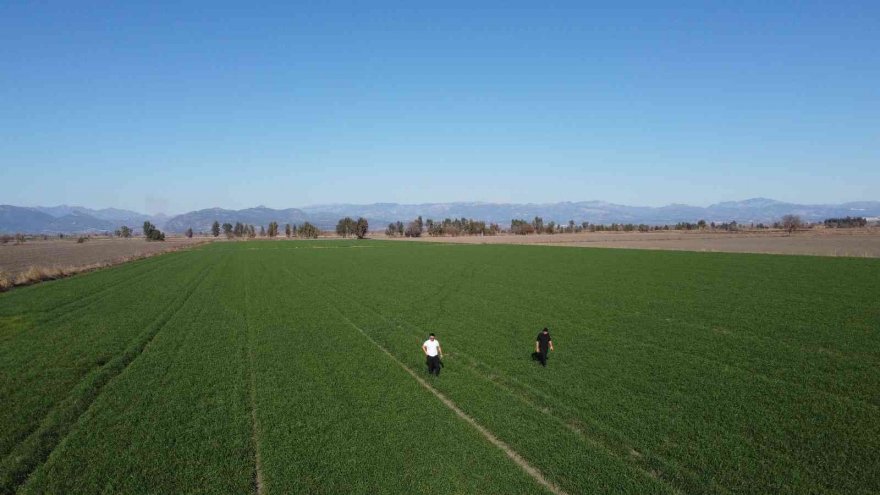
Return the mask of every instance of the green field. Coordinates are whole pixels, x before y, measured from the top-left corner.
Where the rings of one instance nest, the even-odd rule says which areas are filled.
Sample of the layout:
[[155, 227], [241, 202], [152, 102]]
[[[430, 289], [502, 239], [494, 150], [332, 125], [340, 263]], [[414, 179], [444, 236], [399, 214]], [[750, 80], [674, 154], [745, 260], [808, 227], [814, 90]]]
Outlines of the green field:
[[[864, 259], [510, 246], [449, 245], [374, 241], [269, 241], [215, 244], [0, 294], [0, 493], [319, 493], [460, 494], [605, 493], [880, 493], [880, 260]], [[433, 331], [446, 351], [441, 377], [427, 376], [420, 344]], [[557, 348], [545, 370], [531, 360], [535, 334], [549, 325]], [[541, 484], [510, 456], [523, 460], [555, 489]]]

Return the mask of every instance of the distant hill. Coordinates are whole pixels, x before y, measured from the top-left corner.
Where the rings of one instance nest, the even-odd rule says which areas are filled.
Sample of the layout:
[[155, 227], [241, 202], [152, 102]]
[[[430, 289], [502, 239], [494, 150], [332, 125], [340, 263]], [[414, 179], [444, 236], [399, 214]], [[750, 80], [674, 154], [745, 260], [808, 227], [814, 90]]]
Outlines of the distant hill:
[[21, 207], [9, 205], [0, 205], [0, 232], [8, 233], [21, 232], [33, 234], [88, 233], [111, 232], [124, 225], [137, 229], [141, 227], [144, 221], [149, 220], [161, 227], [165, 216], [152, 216], [131, 211], [111, 208], [96, 210], [81, 207], [64, 205], [51, 207]]
[[209, 232], [214, 221], [233, 224], [237, 222], [259, 226], [265, 226], [274, 220], [282, 226], [287, 223], [294, 224], [301, 224], [308, 220], [306, 214], [301, 210], [292, 208], [279, 210], [258, 206], [260, 207], [237, 210], [230, 210], [218, 208], [205, 209], [174, 216], [165, 223], [165, 229], [169, 232], [183, 232], [190, 227], [196, 232]]
[[103, 220], [114, 224], [114, 229], [122, 225], [126, 225], [130, 227], [138, 227], [142, 226], [143, 222], [148, 220], [155, 224], [161, 228], [168, 216], [160, 215], [153, 216], [128, 210], [113, 208], [106, 208], [97, 210], [76, 206], [61, 205], [53, 207], [33, 207], [33, 209], [46, 213], [59, 218], [69, 215], [89, 216], [99, 220]]
[[755, 198], [742, 201], [724, 202], [704, 207], [675, 204], [659, 207], [629, 206], [598, 201], [566, 202], [535, 204], [465, 202], [412, 204], [380, 203], [362, 205], [352, 204], [338, 204], [318, 205], [300, 208], [274, 209], [263, 206], [239, 210], [213, 208], [195, 211], [171, 217], [146, 215], [136, 212], [111, 208], [96, 210], [73, 206], [35, 207], [0, 206], [0, 232], [59, 233], [114, 231], [122, 224], [139, 229], [144, 220], [150, 220], [160, 228], [172, 233], [180, 233], [191, 227], [195, 232], [209, 232], [213, 221], [264, 226], [273, 221], [300, 225], [307, 220], [324, 230], [332, 230], [339, 219], [345, 216], [367, 218], [373, 230], [383, 229], [390, 222], [412, 220], [418, 216], [437, 220], [466, 217], [497, 223], [507, 228], [511, 219], [532, 219], [538, 215], [548, 222], [564, 223], [568, 221], [598, 223], [640, 223], [655, 225], [695, 222], [700, 219], [717, 223], [733, 221], [743, 224], [775, 221], [787, 214], [797, 214], [805, 221], [818, 222], [827, 218], [851, 216], [880, 217], [880, 201], [855, 202], [833, 205], [810, 205], [787, 203], [765, 198]]

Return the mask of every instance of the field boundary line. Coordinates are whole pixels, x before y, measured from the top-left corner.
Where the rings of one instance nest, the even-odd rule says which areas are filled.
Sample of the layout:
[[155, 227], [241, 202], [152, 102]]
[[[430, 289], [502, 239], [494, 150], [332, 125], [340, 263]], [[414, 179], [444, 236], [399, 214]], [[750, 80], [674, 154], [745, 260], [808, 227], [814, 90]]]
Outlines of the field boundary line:
[[251, 439], [254, 450], [254, 487], [256, 495], [261, 495], [265, 493], [265, 487], [262, 469], [262, 459], [259, 446], [259, 423], [256, 405], [256, 376], [252, 334], [249, 319], [250, 312], [249, 307], [249, 284], [246, 279], [245, 286], [245, 323], [249, 377], [249, 392], [251, 415]]
[[41, 421], [37, 429], [9, 452], [0, 462], [0, 493], [15, 493], [54, 453], [59, 445], [63, 444], [79, 422], [110, 383], [125, 372], [131, 364], [137, 360], [167, 324], [186, 304], [215, 266], [209, 263], [203, 270], [196, 275], [195, 280], [187, 289], [186, 294], [179, 302], [161, 314], [122, 353], [94, 372], [84, 377], [74, 388], [71, 393], [50, 410]]
[[424, 388], [433, 394], [444, 405], [452, 411], [460, 418], [476, 430], [493, 445], [501, 450], [519, 467], [539, 484], [555, 495], [567, 495], [567, 493], [554, 483], [546, 478], [539, 470], [530, 464], [516, 451], [469, 415], [457, 406], [454, 402], [432, 386], [408, 367], [389, 351], [375, 340], [343, 314], [337, 311], [340, 316], [351, 326], [420, 384]]

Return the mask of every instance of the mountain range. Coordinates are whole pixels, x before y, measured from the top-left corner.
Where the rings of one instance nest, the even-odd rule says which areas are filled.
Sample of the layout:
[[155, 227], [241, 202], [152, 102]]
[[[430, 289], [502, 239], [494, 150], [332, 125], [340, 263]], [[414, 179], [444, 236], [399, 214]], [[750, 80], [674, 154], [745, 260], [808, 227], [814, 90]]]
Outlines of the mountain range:
[[0, 205], [0, 232], [7, 233], [19, 232], [35, 234], [80, 233], [105, 232], [112, 231], [123, 225], [134, 227], [141, 227], [147, 219], [155, 224], [164, 224], [168, 217], [164, 215], [149, 215], [132, 211], [113, 208], [97, 209], [63, 205], [51, 207], [21, 207], [9, 205]]
[[367, 218], [373, 230], [383, 229], [390, 222], [412, 220], [418, 216], [437, 220], [466, 217], [497, 223], [505, 227], [515, 218], [530, 220], [538, 215], [546, 221], [605, 223], [641, 223], [653, 225], [695, 222], [701, 218], [709, 222], [767, 223], [775, 221], [787, 214], [799, 215], [804, 221], [819, 222], [827, 218], [854, 216], [880, 218], [880, 201], [871, 201], [813, 205], [788, 203], [764, 198], [754, 198], [742, 201], [723, 202], [704, 207], [675, 204], [660, 207], [630, 206], [599, 201], [565, 202], [536, 204], [466, 202], [411, 204], [379, 203], [362, 205], [352, 204], [335, 204], [317, 205], [300, 208], [274, 209], [261, 206], [239, 210], [213, 208], [194, 211], [174, 216], [152, 215], [112, 208], [95, 210], [76, 206], [32, 207], [0, 205], [0, 232], [7, 233], [21, 232], [35, 234], [110, 232], [124, 224], [138, 230], [146, 219], [170, 233], [180, 233], [191, 227], [195, 232], [209, 232], [213, 222], [266, 225], [273, 220], [281, 224], [299, 224], [308, 221], [323, 229], [332, 230], [339, 219], [346, 216]]

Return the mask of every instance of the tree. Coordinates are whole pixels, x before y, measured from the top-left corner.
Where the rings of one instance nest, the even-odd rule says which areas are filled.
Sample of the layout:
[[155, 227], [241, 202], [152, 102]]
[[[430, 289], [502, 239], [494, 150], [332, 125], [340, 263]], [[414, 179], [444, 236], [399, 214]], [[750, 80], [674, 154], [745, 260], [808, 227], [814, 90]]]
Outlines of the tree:
[[354, 232], [358, 239], [363, 239], [367, 235], [369, 228], [368, 222], [364, 217], [359, 217], [356, 223]]
[[389, 223], [389, 224], [385, 232], [385, 235], [389, 237], [393, 237], [397, 235], [397, 228], [396, 223]]
[[144, 221], [143, 228], [145, 238], [149, 241], [165, 241], [165, 235], [160, 231], [154, 225], [148, 221]]
[[266, 235], [266, 231], [264, 227], [264, 226], [261, 225], [260, 230], [260, 234], [259, 232], [260, 237], [265, 237]]
[[231, 238], [232, 236], [233, 229], [233, 225], [227, 222], [222, 225], [222, 227], [224, 234], [228, 237], [226, 238]]
[[192, 238], [193, 236], [193, 232], [192, 228], [188, 228], [185, 232], [185, 236], [188, 238]]
[[273, 221], [269, 223], [268, 231], [268, 235], [271, 239], [272, 238], [276, 237], [278, 234], [278, 223], [274, 221]]
[[705, 229], [707, 225], [706, 221], [704, 219], [700, 219], [697, 223], [697, 227], [700, 229]]
[[336, 228], [336, 234], [344, 238], [345, 238], [355, 233], [355, 222], [352, 218], [348, 217], [344, 217], [338, 221]]
[[127, 226], [123, 225], [116, 231], [116, 235], [123, 238], [130, 238], [132, 234], [132, 229]]
[[214, 237], [218, 237], [220, 233], [220, 226], [219, 222], [215, 220], [212, 225], [211, 230], [212, 234]]
[[536, 216], [532, 222], [532, 226], [534, 231], [539, 233], [543, 231], [544, 229], [544, 223], [542, 218], [537, 216]]
[[289, 223], [285, 225], [285, 235], [287, 238], [291, 237], [291, 226]]
[[801, 227], [802, 227], [803, 223], [800, 217], [796, 215], [791, 214], [787, 214], [782, 217], [782, 225], [785, 230], [790, 234], [794, 231]]
[[403, 234], [407, 237], [420, 237], [422, 233], [421, 224], [417, 221], [411, 221], [407, 226]]
[[297, 232], [300, 237], [317, 239], [319, 234], [319, 230], [313, 225], [308, 222], [306, 222], [298, 228]]
[[[512, 219], [511, 222], [510, 232], [517, 235], [524, 235], [532, 233], [535, 231], [534, 225], [522, 219]], [[543, 226], [543, 220], [539, 224]], [[537, 216], [535, 220], [540, 220]]]

